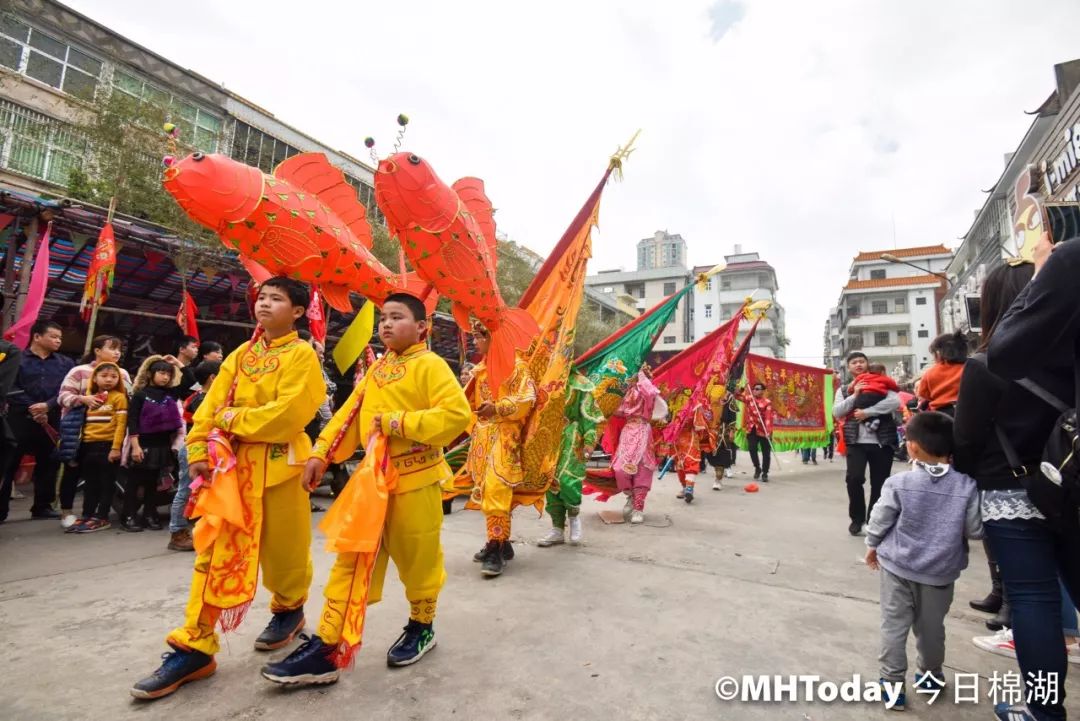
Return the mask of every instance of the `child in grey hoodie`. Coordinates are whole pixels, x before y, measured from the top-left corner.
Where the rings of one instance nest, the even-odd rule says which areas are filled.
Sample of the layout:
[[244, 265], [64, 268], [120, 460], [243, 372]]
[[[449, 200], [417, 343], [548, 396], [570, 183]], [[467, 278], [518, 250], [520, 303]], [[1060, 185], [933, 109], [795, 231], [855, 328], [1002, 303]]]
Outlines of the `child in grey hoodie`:
[[[953, 445], [952, 418], [939, 412], [925, 412], [914, 415], [907, 425], [907, 449], [915, 468], [887, 479], [866, 528], [866, 565], [881, 572], [880, 592], [882, 621], [881, 680], [903, 683], [907, 669], [906, 644], [909, 631], [914, 631], [918, 654], [915, 684], [932, 690], [942, 686], [945, 645], [944, 619], [953, 599], [954, 582], [968, 563], [967, 539], [977, 539], [983, 536], [978, 493], [973, 479], [950, 468], [949, 463]], [[903, 692], [891, 708], [904, 706]]]

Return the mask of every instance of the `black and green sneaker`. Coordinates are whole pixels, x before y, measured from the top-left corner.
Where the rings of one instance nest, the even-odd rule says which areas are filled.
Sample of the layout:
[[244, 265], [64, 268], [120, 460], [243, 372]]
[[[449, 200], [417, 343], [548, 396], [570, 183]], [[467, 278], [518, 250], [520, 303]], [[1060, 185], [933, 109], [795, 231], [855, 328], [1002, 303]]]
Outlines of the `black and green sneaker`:
[[404, 632], [387, 652], [387, 665], [391, 667], [400, 667], [413, 664], [420, 660], [425, 654], [436, 646], [436, 640], [433, 629], [433, 625], [429, 623], [423, 623], [410, 619], [404, 628]]

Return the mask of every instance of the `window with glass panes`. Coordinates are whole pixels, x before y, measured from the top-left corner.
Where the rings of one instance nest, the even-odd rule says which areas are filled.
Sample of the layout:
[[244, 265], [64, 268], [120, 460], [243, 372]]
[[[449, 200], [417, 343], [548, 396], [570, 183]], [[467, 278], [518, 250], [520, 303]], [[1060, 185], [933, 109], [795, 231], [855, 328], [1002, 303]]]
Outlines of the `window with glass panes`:
[[240, 121], [236, 122], [231, 156], [235, 159], [260, 169], [267, 173], [271, 173], [276, 165], [284, 160], [301, 152], [300, 150], [260, 130]]
[[381, 224], [385, 224], [385, 219], [382, 213], [378, 207], [374, 197], [374, 190], [372, 186], [348, 174], [344, 174], [346, 180], [357, 192], [358, 198], [365, 208], [369, 216], [377, 222]]
[[872, 306], [872, 314], [884, 314], [888, 313], [888, 304], [886, 300], [873, 300], [871, 304]]
[[86, 140], [72, 127], [50, 117], [0, 98], [0, 165], [10, 170], [60, 185], [67, 185], [70, 171], [79, 166], [86, 151]]
[[117, 69], [113, 75], [113, 87], [129, 96], [167, 110], [170, 121], [177, 125], [180, 131], [180, 142], [189, 145], [205, 152], [216, 152], [222, 127], [221, 118], [207, 110], [196, 105], [181, 97], [173, 95], [133, 74]]
[[877, 332], [874, 332], [874, 345], [880, 347], [888, 347], [890, 344], [890, 335], [888, 331], [881, 331]]
[[49, 34], [32, 27], [9, 15], [0, 15], [0, 64], [22, 74], [83, 100], [90, 101], [94, 99], [102, 68], [102, 62], [84, 52]]

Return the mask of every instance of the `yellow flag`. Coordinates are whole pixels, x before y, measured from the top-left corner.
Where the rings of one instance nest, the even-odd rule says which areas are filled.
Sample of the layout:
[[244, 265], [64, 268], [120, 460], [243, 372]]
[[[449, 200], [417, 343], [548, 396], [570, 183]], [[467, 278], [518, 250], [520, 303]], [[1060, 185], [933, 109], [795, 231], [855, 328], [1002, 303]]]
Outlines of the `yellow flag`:
[[374, 328], [374, 303], [366, 301], [332, 352], [335, 364], [344, 376], [370, 342]]

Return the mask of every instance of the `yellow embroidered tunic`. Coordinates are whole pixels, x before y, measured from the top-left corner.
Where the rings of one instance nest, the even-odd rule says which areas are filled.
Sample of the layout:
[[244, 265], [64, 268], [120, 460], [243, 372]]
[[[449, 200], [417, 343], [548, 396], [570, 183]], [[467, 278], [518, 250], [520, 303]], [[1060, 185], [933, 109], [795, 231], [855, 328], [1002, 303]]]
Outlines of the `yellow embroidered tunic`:
[[[263, 456], [268, 486], [275, 485], [298, 475], [310, 454], [311, 442], [303, 430], [315, 415], [326, 394], [326, 388], [319, 362], [313, 348], [293, 332], [269, 342], [262, 338], [250, 347], [246, 343], [226, 358], [206, 397], [194, 415], [194, 426], [187, 436], [188, 463], [207, 461], [207, 436], [214, 427], [229, 432], [240, 444], [265, 444], [266, 452]], [[231, 404], [225, 405], [234, 379], [236, 387]]]
[[[344, 435], [332, 460], [338, 462], [348, 459], [355, 449], [365, 444], [375, 416], [382, 415], [382, 432], [390, 438], [390, 454], [400, 476], [394, 493], [401, 494], [441, 482], [453, 474], [443, 456], [443, 448], [467, 429], [471, 416], [468, 401], [453, 372], [444, 360], [420, 343], [399, 354], [391, 350], [374, 365], [322, 432], [316, 442], [312, 455], [326, 461], [334, 439], [344, 430]], [[345, 429], [345, 424], [357, 402], [362, 404], [352, 423]]]
[[485, 403], [494, 403], [495, 415], [489, 419], [477, 419], [472, 431], [468, 468], [475, 484], [480, 485], [490, 480], [492, 475], [505, 485], [512, 488], [520, 484], [523, 479], [522, 450], [522, 435], [525, 423], [536, 401], [536, 387], [526, 364], [518, 357], [512, 375], [505, 380], [499, 390], [498, 398], [492, 393], [485, 362], [475, 365], [472, 404], [474, 409]]

